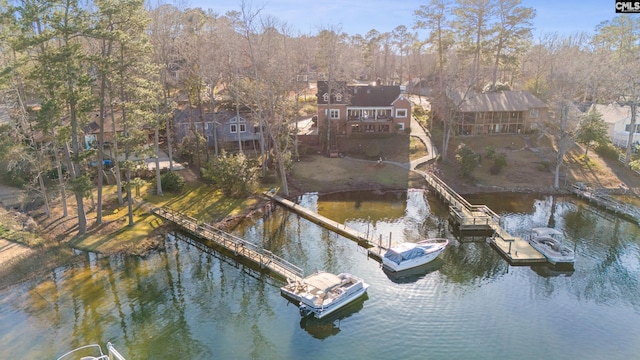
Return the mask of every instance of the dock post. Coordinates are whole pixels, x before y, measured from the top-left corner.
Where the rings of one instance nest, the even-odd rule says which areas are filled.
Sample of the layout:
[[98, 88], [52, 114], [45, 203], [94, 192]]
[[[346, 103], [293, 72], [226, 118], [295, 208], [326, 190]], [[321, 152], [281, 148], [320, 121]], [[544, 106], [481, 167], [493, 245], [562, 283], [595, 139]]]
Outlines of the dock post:
[[391, 246], [392, 238], [392, 234], [390, 231], [389, 237], [388, 248], [392, 247]]

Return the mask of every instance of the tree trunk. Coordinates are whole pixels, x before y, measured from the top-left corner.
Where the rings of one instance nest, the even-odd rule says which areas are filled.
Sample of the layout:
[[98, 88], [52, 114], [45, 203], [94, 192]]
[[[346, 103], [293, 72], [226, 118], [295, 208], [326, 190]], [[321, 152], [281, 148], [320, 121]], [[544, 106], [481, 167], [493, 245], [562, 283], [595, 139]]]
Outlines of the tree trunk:
[[[76, 179], [82, 176], [78, 159], [80, 147], [78, 139], [77, 122], [74, 106], [71, 107], [72, 140], [73, 158], [72, 162], [74, 170], [69, 173], [72, 174], [72, 179]], [[82, 235], [86, 232], [87, 226], [87, 221], [83, 201], [83, 195], [78, 189], [74, 189], [75, 196], [77, 204], [78, 222], [78, 234]]]
[[[172, 172], [173, 170], [173, 164], [172, 145], [171, 126], [171, 122], [172, 116], [167, 116], [165, 124], [165, 133], [167, 144], [167, 148], [169, 160], [169, 171]], [[165, 88], [164, 94], [165, 104], [169, 104], [169, 100], [168, 102], [170, 91], [168, 83]]]
[[100, 95], [99, 118], [98, 150], [98, 161], [97, 166], [98, 172], [97, 195], [96, 225], [102, 224], [102, 196], [104, 175], [103, 171], [104, 151], [104, 129], [105, 107], [104, 99], [106, 95], [106, 80], [104, 75], [101, 75], [102, 80], [100, 87]]
[[559, 183], [560, 169], [562, 165], [562, 160], [558, 160], [557, 158], [554, 174], [554, 188], [558, 189], [559, 187]]
[[119, 205], [123, 205], [124, 202], [122, 190], [121, 174], [119, 162], [118, 138], [117, 136], [115, 115], [114, 110], [112, 105], [110, 108], [112, 124], [112, 133], [114, 134], [112, 142], [113, 150], [112, 156], [115, 162], [115, 173], [117, 189], [117, 196]]
[[65, 182], [63, 178], [62, 163], [59, 157], [58, 147], [54, 141], [54, 154], [56, 163], [56, 167], [58, 176], [61, 198], [63, 210], [63, 218], [68, 216], [67, 198], [66, 191]]
[[159, 124], [156, 124], [154, 133], [154, 137], [156, 157], [155, 161], [156, 165], [156, 184], [157, 186], [156, 191], [157, 195], [163, 196], [161, 178], [160, 165], [159, 156], [160, 152], [159, 145]]
[[636, 121], [637, 103], [635, 99], [631, 105], [631, 118], [629, 132], [628, 140], [626, 150], [625, 164], [628, 166], [631, 161], [631, 157], [634, 137], [636, 129]]

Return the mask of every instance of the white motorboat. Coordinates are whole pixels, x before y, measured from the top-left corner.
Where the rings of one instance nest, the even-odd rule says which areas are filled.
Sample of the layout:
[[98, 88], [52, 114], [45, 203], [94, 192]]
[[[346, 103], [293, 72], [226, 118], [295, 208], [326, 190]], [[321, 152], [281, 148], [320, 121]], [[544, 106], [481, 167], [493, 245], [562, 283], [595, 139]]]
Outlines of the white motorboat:
[[302, 316], [312, 315], [317, 318], [322, 318], [339, 309], [366, 293], [369, 285], [359, 278], [351, 274], [345, 273], [341, 273], [337, 275], [325, 272], [318, 272], [299, 281], [292, 282], [281, 288], [281, 292], [299, 303], [299, 309]]
[[406, 242], [395, 245], [388, 249], [382, 258], [382, 262], [385, 267], [392, 271], [401, 271], [423, 265], [432, 261], [445, 249], [449, 242], [447, 238], [434, 238], [423, 240], [416, 243]]
[[563, 233], [555, 229], [549, 228], [532, 228], [532, 234], [529, 239], [530, 245], [545, 256], [550, 264], [573, 264], [575, 260], [575, 255], [573, 250], [562, 244]]
[[98, 344], [85, 345], [74, 349], [68, 352], [57, 358], [57, 360], [126, 360], [114, 347], [111, 342], [107, 342], [107, 354], [103, 353], [102, 347]]

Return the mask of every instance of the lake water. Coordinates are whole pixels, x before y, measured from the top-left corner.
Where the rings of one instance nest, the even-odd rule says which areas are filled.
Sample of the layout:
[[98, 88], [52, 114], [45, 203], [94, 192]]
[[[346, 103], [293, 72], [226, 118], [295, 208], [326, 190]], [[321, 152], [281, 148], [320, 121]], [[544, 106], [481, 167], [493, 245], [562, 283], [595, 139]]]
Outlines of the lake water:
[[371, 285], [366, 297], [325, 322], [301, 319], [295, 306], [280, 295], [282, 282], [214, 252], [179, 234], [166, 239], [166, 249], [143, 258], [122, 256], [102, 257], [87, 253], [82, 263], [57, 269], [48, 276], [4, 290], [0, 298], [0, 359], [51, 359], [79, 345], [112, 342], [127, 359], [406, 359], [633, 359], [640, 353], [640, 229], [635, 225], [601, 212], [571, 197], [507, 194], [467, 197], [472, 204], [486, 204], [502, 216], [503, 228], [520, 235], [532, 227], [550, 225], [564, 231], [577, 256], [574, 272], [558, 272], [544, 266], [510, 266], [490, 245], [478, 238], [457, 239], [448, 231], [446, 206], [423, 191], [377, 195], [369, 193], [341, 194], [321, 198], [311, 193], [300, 198], [300, 204], [384, 241], [416, 241], [424, 237], [447, 236], [453, 241], [440, 258], [417, 273], [400, 279], [389, 275], [355, 243], [278, 207], [266, 217], [243, 225], [235, 234], [260, 245], [303, 268], [307, 275], [318, 269], [355, 273]]

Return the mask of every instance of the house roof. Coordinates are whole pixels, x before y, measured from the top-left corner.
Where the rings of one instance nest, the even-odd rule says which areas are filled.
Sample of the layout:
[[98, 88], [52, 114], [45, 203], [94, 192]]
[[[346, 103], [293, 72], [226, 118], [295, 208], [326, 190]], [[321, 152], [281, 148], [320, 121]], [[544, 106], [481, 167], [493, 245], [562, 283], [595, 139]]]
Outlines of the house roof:
[[[336, 82], [332, 87], [332, 95], [331, 102], [360, 107], [392, 106], [392, 104], [401, 95], [401, 90], [399, 86], [363, 85], [348, 85], [344, 82]], [[318, 91], [317, 98], [319, 104], [327, 104], [323, 97], [329, 90], [328, 82], [324, 81], [318, 81], [317, 85]], [[342, 95], [342, 101], [338, 102], [335, 99], [335, 95], [339, 93]]]
[[[621, 105], [615, 102], [610, 104], [605, 105], [597, 104], [594, 105], [596, 111], [597, 111], [601, 114], [603, 119], [606, 123], [613, 124], [617, 123], [621, 120], [626, 120], [631, 118], [631, 107], [628, 105]], [[636, 115], [637, 118], [640, 119], [640, 109], [638, 109]]]
[[[89, 114], [89, 124], [83, 129], [86, 134], [99, 134], [100, 130], [99, 122], [100, 112], [96, 110]], [[113, 119], [110, 112], [105, 114], [104, 123], [104, 133], [113, 133]], [[116, 122], [116, 132], [122, 132], [124, 129], [123, 125], [121, 121], [122, 117], [122, 113], [119, 111], [115, 111], [114, 115]]]
[[[189, 123], [190, 119], [192, 119], [192, 121], [199, 122], [201, 121], [200, 114], [200, 109], [191, 107], [181, 110], [176, 110], [174, 113], [174, 123]], [[209, 112], [204, 112], [203, 117], [205, 122], [214, 122], [214, 114], [215, 114], [215, 123], [222, 124], [226, 123], [237, 116], [235, 111], [221, 111], [214, 113]], [[252, 120], [251, 114], [246, 112], [240, 112], [240, 118], [250, 123]]]
[[354, 86], [349, 88], [350, 92], [350, 104], [353, 106], [365, 107], [384, 106], [391, 106], [394, 101], [400, 96], [400, 86]]
[[461, 101], [459, 112], [497, 112], [520, 111], [525, 111], [537, 108], [548, 108], [546, 104], [530, 93], [525, 91], [503, 91], [480, 93], [469, 91], [462, 102], [464, 94], [462, 91], [455, 91], [449, 97], [458, 105]]

